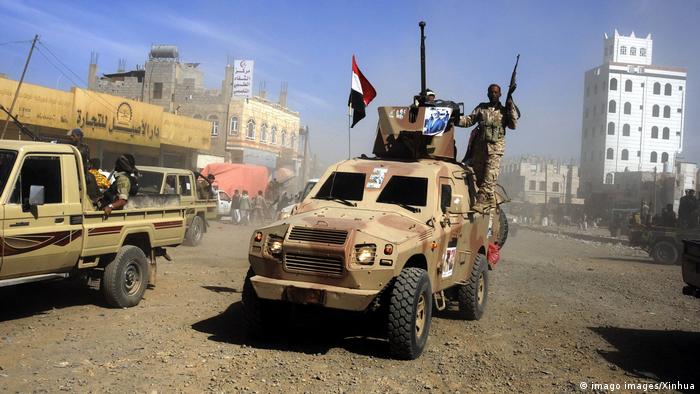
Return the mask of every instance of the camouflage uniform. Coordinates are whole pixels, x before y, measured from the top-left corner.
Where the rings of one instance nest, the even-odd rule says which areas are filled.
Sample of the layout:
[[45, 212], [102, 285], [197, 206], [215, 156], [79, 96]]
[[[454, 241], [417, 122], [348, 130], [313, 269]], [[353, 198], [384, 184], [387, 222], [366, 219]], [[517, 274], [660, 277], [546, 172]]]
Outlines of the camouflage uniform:
[[117, 198], [119, 199], [128, 200], [130, 194], [131, 184], [129, 177], [126, 173], [122, 172], [116, 172], [116, 178], [115, 182], [116, 186], [112, 186], [115, 188]]
[[471, 164], [476, 174], [478, 190], [476, 202], [474, 209], [479, 210], [495, 205], [494, 192], [499, 171], [500, 162], [505, 150], [505, 128], [516, 129], [518, 115], [514, 105], [510, 108], [504, 107], [499, 103], [493, 106], [488, 103], [481, 103], [468, 116], [461, 116], [457, 126], [468, 127], [478, 123], [479, 130], [475, 137], [471, 148], [472, 154]]

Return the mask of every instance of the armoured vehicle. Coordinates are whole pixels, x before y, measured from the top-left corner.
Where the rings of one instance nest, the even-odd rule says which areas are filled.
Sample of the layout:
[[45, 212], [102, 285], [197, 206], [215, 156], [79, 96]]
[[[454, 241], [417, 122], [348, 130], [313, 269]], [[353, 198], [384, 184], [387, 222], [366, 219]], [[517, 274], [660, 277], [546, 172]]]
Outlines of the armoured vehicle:
[[[504, 244], [507, 234], [505, 215], [498, 206], [484, 215], [470, 210], [475, 188], [472, 170], [455, 161], [453, 119], [462, 112], [457, 104], [450, 102], [430, 102], [426, 100], [424, 77], [421, 93], [410, 107], [379, 107], [379, 120], [373, 158], [364, 156], [343, 161], [331, 166], [296, 209], [293, 215], [252, 232], [249, 249], [250, 268], [245, 279], [242, 297], [244, 322], [250, 333], [259, 334], [277, 326], [275, 321], [287, 307], [302, 304], [345, 310], [382, 313], [386, 318], [386, 333], [392, 354], [397, 358], [414, 359], [421, 354], [427, 342], [433, 308], [444, 309], [452, 302], [457, 303], [462, 316], [469, 320], [481, 319], [488, 301], [489, 273], [495, 266], [498, 247]], [[451, 117], [443, 131], [426, 135], [429, 113], [435, 113], [435, 108]], [[499, 195], [498, 203], [506, 202], [504, 196]]]

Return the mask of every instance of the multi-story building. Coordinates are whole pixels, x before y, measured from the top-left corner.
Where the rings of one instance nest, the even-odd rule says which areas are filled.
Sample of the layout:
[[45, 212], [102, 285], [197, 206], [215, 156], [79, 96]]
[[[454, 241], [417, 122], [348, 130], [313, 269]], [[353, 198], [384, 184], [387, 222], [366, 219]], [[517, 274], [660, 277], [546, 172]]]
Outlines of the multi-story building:
[[206, 89], [203, 81], [204, 77], [197, 63], [180, 62], [177, 46], [152, 46], [145, 68], [128, 71], [120, 71], [97, 78], [94, 61], [90, 68], [89, 85], [91, 89], [161, 106], [168, 112], [204, 120], [211, 122], [211, 149], [200, 152], [198, 163], [200, 167], [212, 162], [231, 162], [263, 165], [272, 170], [285, 166], [298, 172], [302, 159], [304, 138], [308, 135], [300, 128], [300, 115], [286, 106], [286, 85], [281, 89], [279, 103], [266, 99], [264, 91], [253, 97], [233, 97], [234, 70], [231, 65], [226, 65], [224, 78], [220, 89]]
[[578, 167], [573, 164], [566, 164], [559, 161], [533, 156], [523, 156], [516, 159], [505, 159], [501, 164], [498, 183], [505, 188], [508, 194], [514, 201], [533, 204], [544, 204], [545, 200], [549, 204], [580, 204], [581, 202], [576, 196], [579, 185]]
[[640, 39], [633, 34], [629, 36], [620, 35], [616, 30], [612, 37], [605, 35], [603, 64], [586, 72], [584, 84], [584, 92], [580, 166], [581, 172], [581, 197], [587, 197], [604, 189], [604, 184], [615, 184], [615, 172], [636, 171], [673, 172], [676, 158], [683, 148], [686, 72], [685, 68], [656, 66], [652, 63], [653, 43], [650, 35]]

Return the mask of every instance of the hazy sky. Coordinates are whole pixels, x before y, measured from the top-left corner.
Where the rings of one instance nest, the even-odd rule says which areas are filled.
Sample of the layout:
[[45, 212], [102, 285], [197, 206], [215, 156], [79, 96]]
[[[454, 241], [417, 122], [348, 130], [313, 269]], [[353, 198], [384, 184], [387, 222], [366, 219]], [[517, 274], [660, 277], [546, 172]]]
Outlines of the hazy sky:
[[[427, 21], [427, 86], [438, 92], [439, 97], [465, 103], [468, 110], [485, 99], [486, 87], [493, 82], [507, 85], [516, 54], [521, 53], [516, 100], [523, 113], [519, 128], [507, 136], [507, 155], [534, 153], [579, 160], [583, 77], [585, 71], [602, 63], [604, 33], [617, 30], [622, 34], [652, 35], [654, 40], [653, 63], [664, 66], [680, 66], [688, 68], [685, 128], [685, 158], [700, 161], [699, 127], [700, 77], [700, 1], [481, 1], [196, 1], [131, 1], [105, 2], [83, 1], [0, 1], [0, 71], [18, 80], [30, 44], [5, 42], [30, 40], [35, 33], [82, 80], [71, 79], [84, 86], [91, 51], [99, 52], [99, 73], [115, 72], [119, 58], [126, 58], [128, 70], [144, 63], [151, 44], [177, 44], [182, 61], [201, 63], [208, 87], [219, 88], [227, 58], [255, 59], [255, 86], [265, 80], [269, 97], [276, 99], [281, 81], [289, 81], [289, 107], [300, 112], [303, 125], [310, 125], [312, 148], [326, 164], [347, 156], [347, 100], [350, 87], [351, 57], [354, 52], [361, 69], [377, 90], [379, 96], [370, 104], [367, 117], [352, 130], [352, 154], [371, 153], [377, 117], [376, 106], [408, 104], [420, 88], [418, 20]], [[26, 81], [67, 90], [74, 84], [50, 65], [40, 52], [34, 54]], [[464, 151], [464, 129], [458, 129], [460, 153]]]

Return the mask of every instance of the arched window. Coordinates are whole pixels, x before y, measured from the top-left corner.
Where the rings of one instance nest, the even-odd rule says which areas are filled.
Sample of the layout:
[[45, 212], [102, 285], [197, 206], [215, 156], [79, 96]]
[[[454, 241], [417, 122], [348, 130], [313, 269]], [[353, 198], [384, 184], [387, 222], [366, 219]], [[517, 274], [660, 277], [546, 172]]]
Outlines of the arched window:
[[605, 179], [605, 184], [613, 184], [613, 174], [611, 173], [607, 173]]
[[659, 117], [659, 111], [660, 109], [658, 105], [654, 105], [652, 109], [652, 117]]
[[635, 56], [636, 56], [636, 47], [631, 47], [630, 50], [630, 55]]
[[664, 127], [663, 130], [662, 134], [662, 138], [667, 140], [670, 139], [670, 129], [668, 127]]
[[270, 142], [272, 144], [276, 144], [277, 140], [277, 135], [276, 137], [277, 131], [276, 125], [271, 127]]
[[616, 111], [616, 102], [614, 100], [610, 100], [608, 108], [608, 112], [611, 113], [615, 113]]
[[656, 82], [653, 86], [653, 94], [658, 95], [660, 94], [661, 87], [660, 83]]
[[624, 105], [624, 111], [623, 109], [624, 114], [631, 114], [631, 103], [627, 102]]
[[608, 148], [606, 151], [606, 159], [610, 160], [614, 159], [614, 150], [612, 148]]
[[210, 115], [208, 118], [211, 123], [211, 135], [214, 136], [218, 136], [218, 132], [219, 122], [218, 117], [215, 115]]
[[615, 133], [615, 126], [614, 122], [609, 122], [607, 126], [607, 134], [610, 135], [614, 135]]
[[663, 163], [667, 163], [669, 160], [669, 154], [665, 152], [663, 152], [661, 156], [661, 162]]
[[651, 152], [650, 157], [650, 162], [655, 163], [657, 162], [657, 152]]
[[255, 140], [256, 135], [255, 126], [255, 122], [253, 119], [249, 119], [248, 123], [247, 124], [246, 135], [246, 139]]
[[666, 118], [670, 118], [671, 109], [670, 106], [664, 106], [663, 117]]
[[630, 92], [632, 91], [633, 83], [632, 81], [628, 79], [628, 80], [625, 81], [625, 92]]
[[286, 131], [284, 130], [281, 131], [280, 145], [282, 146], [286, 146]]
[[664, 87], [664, 95], [669, 96], [673, 95], [672, 94], [672, 86], [670, 83], [666, 83]]
[[229, 135], [233, 136], [237, 136], [239, 134], [238, 127], [238, 118], [234, 116], [230, 118], [230, 120]]
[[260, 141], [263, 142], [267, 142], [268, 135], [267, 130], [268, 132], [268, 128], [267, 124], [263, 124], [261, 127], [261, 134]]
[[642, 57], [646, 57], [646, 48], [640, 48], [639, 51], [640, 56]]
[[653, 126], [651, 130], [651, 138], [654, 139], [658, 139], [659, 130], [657, 126]]
[[296, 147], [296, 134], [292, 134], [290, 143], [290, 147], [293, 149], [297, 148]]
[[629, 159], [629, 153], [627, 149], [623, 149], [621, 153], [621, 160], [626, 161]]
[[630, 125], [628, 124], [624, 124], [623, 127], [623, 136], [630, 136]]
[[610, 90], [617, 90], [617, 86], [618, 82], [616, 78], [612, 78], [610, 81]]
[[627, 50], [626, 46], [621, 46], [620, 49], [620, 54], [625, 55], [627, 54]]

